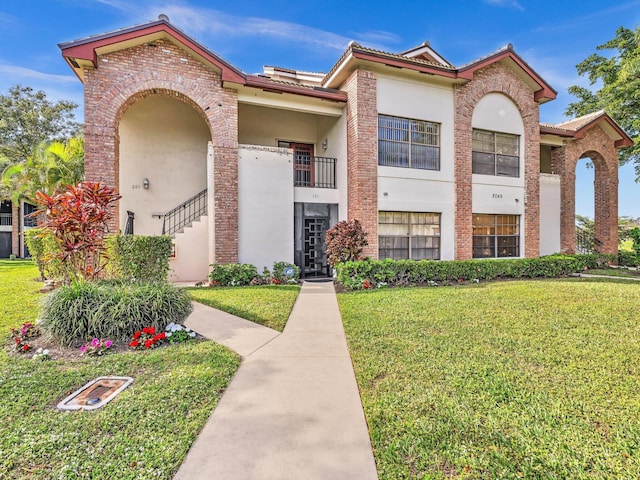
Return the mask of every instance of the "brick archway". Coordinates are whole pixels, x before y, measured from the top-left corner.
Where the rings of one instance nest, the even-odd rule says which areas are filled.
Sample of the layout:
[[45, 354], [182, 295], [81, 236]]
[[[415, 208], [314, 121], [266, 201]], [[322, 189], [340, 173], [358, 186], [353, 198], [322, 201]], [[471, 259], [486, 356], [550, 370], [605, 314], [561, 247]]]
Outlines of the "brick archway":
[[517, 107], [523, 120], [525, 136], [524, 154], [525, 208], [524, 223], [525, 243], [524, 256], [529, 257], [538, 257], [540, 252], [539, 223], [539, 178], [540, 134], [538, 105], [534, 98], [534, 92], [513, 71], [501, 64], [496, 63], [476, 72], [473, 80], [466, 84], [454, 86], [455, 124], [455, 179], [456, 199], [455, 228], [456, 246], [455, 255], [456, 259], [468, 259], [472, 257], [472, 117], [475, 106], [481, 98], [490, 93], [501, 93], [508, 97]]
[[561, 249], [563, 253], [575, 253], [575, 174], [577, 162], [581, 159], [588, 158], [594, 163], [595, 169], [594, 181], [595, 241], [596, 250], [602, 253], [617, 254], [618, 246], [618, 155], [614, 143], [599, 125], [595, 125], [583, 133], [583, 137], [575, 140], [568, 141], [565, 146], [556, 150], [552, 158], [554, 171], [561, 175]]
[[150, 44], [142, 45], [100, 56], [97, 60], [98, 68], [85, 70], [85, 175], [88, 180], [98, 181], [118, 187], [119, 183], [119, 149], [118, 126], [124, 112], [136, 102], [151, 95], [165, 95], [181, 101], [193, 107], [202, 117], [209, 127], [214, 151], [214, 200], [216, 207], [214, 216], [216, 261], [223, 263], [236, 262], [238, 253], [238, 195], [237, 92], [223, 88], [221, 78], [218, 72], [186, 54], [176, 46], [164, 39]]

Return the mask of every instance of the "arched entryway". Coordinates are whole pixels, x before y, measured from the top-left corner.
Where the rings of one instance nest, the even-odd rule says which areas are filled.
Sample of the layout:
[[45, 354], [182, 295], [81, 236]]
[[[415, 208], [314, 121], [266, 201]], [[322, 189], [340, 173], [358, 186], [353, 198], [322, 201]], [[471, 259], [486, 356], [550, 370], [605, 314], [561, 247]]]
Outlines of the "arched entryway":
[[617, 195], [618, 187], [618, 157], [616, 148], [613, 142], [600, 126], [594, 125], [580, 138], [568, 141], [565, 146], [554, 150], [553, 156], [554, 170], [561, 175], [561, 248], [563, 253], [576, 253], [575, 201], [576, 181], [576, 164], [581, 159], [589, 159], [594, 165], [594, 216], [595, 224], [594, 247], [597, 252], [609, 254], [616, 254], [618, 249], [618, 199]]

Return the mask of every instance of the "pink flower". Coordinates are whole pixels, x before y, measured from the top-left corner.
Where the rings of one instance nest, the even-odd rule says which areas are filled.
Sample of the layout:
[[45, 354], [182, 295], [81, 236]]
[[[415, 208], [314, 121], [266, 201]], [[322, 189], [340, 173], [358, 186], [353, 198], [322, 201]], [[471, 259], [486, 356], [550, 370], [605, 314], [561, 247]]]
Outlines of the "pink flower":
[[110, 348], [112, 346], [112, 342], [110, 340], [106, 340], [104, 344], [104, 345], [106, 348]]
[[84, 346], [80, 347], [80, 351], [81, 353], [85, 353], [87, 349], [87, 345], [82, 345]]
[[100, 345], [100, 340], [99, 340], [96, 338], [94, 338], [91, 343], [92, 346], [95, 347], [99, 347]]

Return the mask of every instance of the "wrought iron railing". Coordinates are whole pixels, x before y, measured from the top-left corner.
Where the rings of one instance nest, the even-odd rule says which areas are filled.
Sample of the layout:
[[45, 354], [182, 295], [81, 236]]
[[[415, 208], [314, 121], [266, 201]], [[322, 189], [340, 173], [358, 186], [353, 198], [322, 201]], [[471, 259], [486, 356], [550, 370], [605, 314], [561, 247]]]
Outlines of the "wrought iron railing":
[[124, 235], [133, 235], [134, 233], [134, 226], [135, 216], [134, 212], [130, 211], [127, 211], [127, 219], [124, 232]]
[[173, 236], [178, 232], [187, 227], [207, 213], [207, 188], [200, 192], [165, 214], [163, 217], [163, 225], [162, 234]]
[[336, 189], [336, 159], [328, 157], [321, 157], [302, 155], [294, 155], [294, 186], [299, 187], [324, 188]]
[[590, 231], [580, 227], [576, 226], [576, 253], [586, 254], [593, 253], [596, 251], [600, 251], [600, 247], [602, 247], [602, 241], [595, 238], [594, 234]]
[[11, 226], [12, 224], [12, 214], [10, 213], [0, 213], [0, 226]]

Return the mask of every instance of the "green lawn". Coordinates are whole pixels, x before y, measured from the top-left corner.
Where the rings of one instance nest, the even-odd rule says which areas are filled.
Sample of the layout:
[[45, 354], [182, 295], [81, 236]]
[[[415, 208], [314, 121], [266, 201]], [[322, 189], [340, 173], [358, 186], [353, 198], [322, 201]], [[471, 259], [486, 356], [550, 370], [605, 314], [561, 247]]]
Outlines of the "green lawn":
[[280, 331], [284, 329], [300, 289], [297, 285], [266, 285], [262, 286], [238, 287], [189, 288], [188, 292], [192, 299], [196, 301]]
[[[27, 357], [14, 358], [3, 350], [0, 354], [0, 437], [0, 478], [62, 478], [121, 479], [172, 478], [193, 441], [215, 407], [223, 391], [239, 365], [239, 358], [227, 349], [209, 341], [199, 341], [138, 353], [128, 352], [97, 358], [80, 358], [70, 361], [55, 360], [40, 362], [31, 360]], [[36, 268], [29, 262], [0, 261], [0, 339], [11, 327], [36, 318], [41, 294], [35, 293], [41, 285], [30, 280], [38, 276]], [[90, 380], [102, 375], [123, 375], [135, 377], [133, 384], [105, 407], [93, 412], [60, 412], [55, 407], [58, 401]]]
[[600, 478], [640, 478], [640, 332], [639, 324], [640, 286], [637, 282], [565, 279], [561, 280], [501, 282], [468, 286], [413, 289], [390, 289], [339, 294], [339, 301], [381, 479], [424, 478]]
[[593, 269], [583, 272], [587, 274], [597, 275], [601, 275], [617, 277], [636, 278], [640, 278], [640, 271], [621, 268], [605, 268], [601, 269]]

